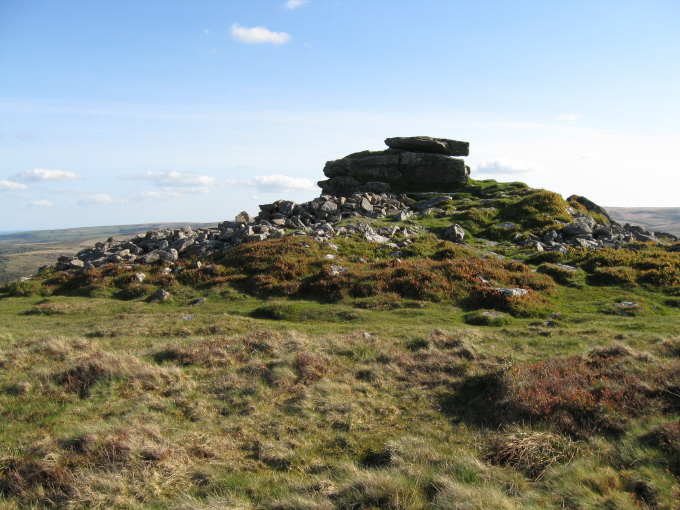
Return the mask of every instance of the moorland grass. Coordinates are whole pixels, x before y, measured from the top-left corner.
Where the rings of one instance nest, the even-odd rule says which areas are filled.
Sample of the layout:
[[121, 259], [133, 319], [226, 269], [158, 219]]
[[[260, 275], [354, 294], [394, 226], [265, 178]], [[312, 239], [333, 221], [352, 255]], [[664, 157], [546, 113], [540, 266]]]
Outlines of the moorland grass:
[[[39, 278], [0, 288], [0, 503], [4, 508], [349, 509], [675, 509], [680, 495], [680, 347], [677, 268], [680, 255], [662, 247], [640, 246], [627, 250], [574, 251], [559, 256], [501, 244], [493, 255], [482, 239], [460, 246], [424, 232], [397, 257], [356, 237], [337, 239], [338, 251], [301, 236], [239, 247], [195, 270], [182, 263], [170, 274], [160, 266], [105, 266], [85, 273], [47, 272]], [[504, 220], [550, 228], [539, 211], [566, 206], [554, 196], [522, 185], [503, 186], [489, 180], [455, 195], [445, 217], [422, 218], [422, 224], [438, 227], [462, 209], [468, 231], [490, 229], [483, 222]], [[507, 297], [495, 287], [529, 289], [525, 297]], [[160, 287], [173, 294], [166, 303], [149, 298]], [[481, 212], [485, 199], [494, 201], [496, 211]], [[142, 286], [132, 276], [137, 272], [148, 274]], [[331, 263], [348, 269], [332, 275]], [[554, 264], [572, 264], [574, 272]]]

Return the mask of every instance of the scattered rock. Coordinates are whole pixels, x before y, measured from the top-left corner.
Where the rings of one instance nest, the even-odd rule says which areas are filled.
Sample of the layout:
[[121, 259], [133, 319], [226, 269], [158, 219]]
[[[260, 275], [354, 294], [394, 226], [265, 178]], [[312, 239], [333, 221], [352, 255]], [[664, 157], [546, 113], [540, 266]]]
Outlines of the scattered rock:
[[256, 220], [245, 211], [243, 211], [236, 216], [235, 219], [236, 222], [243, 223], [247, 224], [254, 223]]
[[461, 226], [457, 224], [455, 224], [445, 230], [442, 234], [442, 239], [449, 240], [458, 243], [464, 243], [465, 233]]
[[555, 263], [557, 264], [549, 264], [552, 265], [552, 266], [565, 271], [573, 272], [577, 272], [578, 270], [576, 267], [564, 264], [559, 264]]
[[165, 290], [163, 289], [159, 289], [153, 294], [153, 298], [158, 300], [161, 301], [165, 301], [171, 298], [171, 294]]
[[525, 289], [519, 288], [507, 288], [495, 287], [492, 289], [507, 297], [522, 297], [526, 295], [529, 291]]

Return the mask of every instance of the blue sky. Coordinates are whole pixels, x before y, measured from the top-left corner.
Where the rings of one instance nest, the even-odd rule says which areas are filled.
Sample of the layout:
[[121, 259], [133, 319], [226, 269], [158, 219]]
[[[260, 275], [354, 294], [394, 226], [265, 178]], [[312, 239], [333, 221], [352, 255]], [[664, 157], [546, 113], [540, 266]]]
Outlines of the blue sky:
[[243, 209], [256, 214], [258, 205], [283, 198], [304, 202], [318, 196], [324, 162], [361, 150], [382, 150], [385, 137], [426, 135], [470, 141], [472, 177], [522, 181], [567, 195], [581, 194], [605, 206], [679, 207], [680, 127], [680, 3], [676, 0], [459, 1], [455, 0], [221, 0], [0, 0], [0, 231], [46, 229], [167, 221], [207, 222], [231, 219]]

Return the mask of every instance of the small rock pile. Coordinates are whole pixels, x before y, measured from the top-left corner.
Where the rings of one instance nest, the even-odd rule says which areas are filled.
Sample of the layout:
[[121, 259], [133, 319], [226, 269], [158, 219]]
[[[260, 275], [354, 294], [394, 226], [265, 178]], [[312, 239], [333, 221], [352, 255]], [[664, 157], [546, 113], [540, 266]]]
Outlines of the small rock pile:
[[680, 240], [674, 235], [662, 232], [652, 233], [641, 227], [628, 224], [622, 226], [611, 219], [608, 224], [597, 223], [595, 219], [587, 215], [578, 213], [571, 208], [567, 210], [572, 216], [573, 221], [564, 225], [561, 229], [550, 231], [541, 237], [531, 233], [529, 239], [519, 244], [525, 246], [530, 245], [538, 251], [556, 251], [567, 253], [571, 247], [591, 249], [604, 248], [617, 248], [636, 241], [661, 243], [661, 237], [667, 241], [676, 242]]
[[470, 170], [462, 160], [450, 156], [469, 156], [469, 143], [447, 139], [419, 136], [387, 138], [385, 142], [389, 149], [381, 151], [365, 151], [351, 154], [341, 159], [327, 162], [324, 168], [324, 175], [330, 179], [317, 182], [324, 193], [339, 196], [350, 196], [355, 193], [370, 192], [382, 193], [386, 192], [401, 193], [412, 191], [451, 191], [452, 185], [468, 182]]
[[294, 229], [295, 233], [308, 235], [319, 241], [327, 241], [338, 235], [352, 235], [358, 232], [366, 239], [398, 249], [404, 245], [404, 241], [392, 242], [391, 238], [398, 235], [405, 238], [412, 237], [423, 231], [423, 228], [415, 225], [406, 227], [386, 227], [375, 230], [365, 223], [340, 227], [332, 225], [346, 218], [384, 218], [391, 215], [404, 220], [413, 214], [408, 205], [413, 202], [406, 197], [387, 194], [361, 193], [348, 198], [324, 195], [309, 202], [298, 204], [292, 201], [281, 200], [260, 206], [261, 212], [254, 218], [246, 212], [239, 213], [233, 221], [225, 221], [213, 228], [153, 229], [142, 236], [116, 242], [112, 239], [81, 251], [74, 257], [60, 256], [56, 265], [56, 270], [87, 269], [108, 263], [143, 264], [163, 263], [172, 264], [181, 259], [196, 257], [205, 257], [226, 251], [245, 242], [254, 242], [284, 237], [286, 229]]

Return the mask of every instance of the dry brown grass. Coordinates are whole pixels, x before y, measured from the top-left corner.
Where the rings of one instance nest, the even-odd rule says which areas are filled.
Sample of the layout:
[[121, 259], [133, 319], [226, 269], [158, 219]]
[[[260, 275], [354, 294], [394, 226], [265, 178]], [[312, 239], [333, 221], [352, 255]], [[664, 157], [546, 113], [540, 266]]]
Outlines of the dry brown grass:
[[178, 381], [180, 377], [180, 372], [162, 368], [145, 362], [132, 355], [117, 355], [106, 352], [98, 351], [81, 355], [67, 365], [66, 369], [61, 369], [54, 373], [54, 380], [67, 391], [77, 393], [83, 398], [87, 397], [91, 388], [100, 381], [120, 380], [128, 392], [138, 393], [158, 390]]
[[492, 463], [505, 466], [509, 466], [524, 471], [527, 475], [536, 480], [540, 480], [548, 469], [559, 463], [566, 463], [573, 459], [579, 452], [579, 445], [570, 438], [564, 435], [548, 432], [522, 431], [520, 428], [497, 434], [491, 438], [487, 459]]

